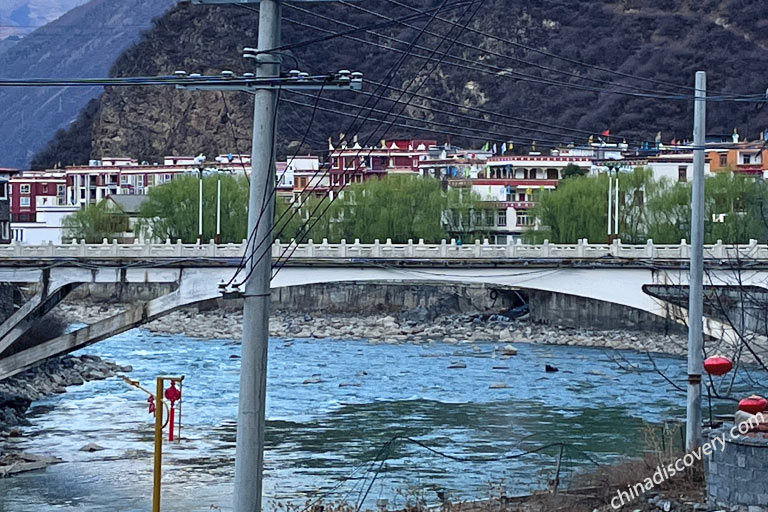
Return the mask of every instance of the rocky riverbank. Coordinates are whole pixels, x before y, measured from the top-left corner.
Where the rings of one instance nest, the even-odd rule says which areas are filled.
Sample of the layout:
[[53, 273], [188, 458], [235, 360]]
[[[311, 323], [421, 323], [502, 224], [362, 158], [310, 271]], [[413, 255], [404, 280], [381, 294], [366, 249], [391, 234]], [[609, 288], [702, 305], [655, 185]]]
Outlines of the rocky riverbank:
[[80, 385], [87, 381], [105, 379], [114, 375], [118, 372], [127, 372], [133, 369], [129, 366], [124, 366], [90, 355], [76, 356], [69, 355], [49, 360], [38, 366], [30, 369], [11, 378], [0, 381], [0, 477], [11, 473], [40, 468], [55, 462], [54, 459], [19, 452], [14, 449], [8, 439], [19, 438], [24, 432], [19, 428], [30, 424], [25, 415], [32, 402], [54, 394], [66, 392], [67, 386]]
[[[527, 321], [514, 320], [503, 314], [471, 313], [446, 314], [433, 308], [417, 308], [398, 314], [311, 314], [277, 311], [270, 318], [270, 335], [284, 339], [302, 338], [367, 339], [374, 343], [427, 343], [434, 341], [453, 343], [467, 343], [489, 341], [508, 343], [516, 342], [629, 349], [679, 355], [686, 353], [686, 342], [685, 336], [629, 331], [601, 331], [534, 324]], [[223, 309], [215, 309], [201, 312], [194, 308], [188, 308], [167, 315], [144, 326], [151, 331], [178, 334], [204, 339], [242, 339], [242, 312]], [[79, 301], [61, 305], [62, 312], [69, 321], [89, 323], [118, 313], [128, 306], [120, 304], [98, 304]]]

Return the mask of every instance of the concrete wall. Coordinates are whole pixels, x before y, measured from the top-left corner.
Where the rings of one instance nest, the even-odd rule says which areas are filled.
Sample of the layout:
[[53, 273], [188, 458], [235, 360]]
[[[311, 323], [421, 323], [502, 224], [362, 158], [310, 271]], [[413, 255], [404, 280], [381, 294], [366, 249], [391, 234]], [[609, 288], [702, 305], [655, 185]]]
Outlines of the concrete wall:
[[[288, 311], [348, 313], [382, 312], [397, 312], [418, 307], [431, 307], [440, 306], [450, 312], [499, 312], [514, 306], [515, 301], [519, 301], [514, 292], [499, 290], [492, 294], [493, 288], [483, 285], [411, 284], [364, 282], [345, 282], [316, 284], [275, 289], [272, 293], [272, 309]], [[172, 285], [163, 283], [114, 285], [110, 283], [83, 284], [69, 295], [69, 300], [86, 299], [100, 301], [129, 302], [146, 301], [174, 290]], [[203, 310], [221, 307], [234, 310], [242, 308], [242, 300], [238, 299], [217, 300], [199, 307]]]
[[[611, 303], [593, 300], [566, 294], [537, 291], [519, 291], [497, 289], [483, 285], [464, 285], [435, 283], [413, 284], [374, 282], [346, 282], [342, 283], [326, 283], [274, 289], [272, 295], [272, 309], [286, 311], [347, 313], [398, 312], [419, 307], [432, 308], [440, 314], [463, 312], [501, 312], [521, 304], [523, 300], [528, 300], [531, 310], [531, 320], [538, 323], [602, 330], [623, 329], [662, 332], [682, 332], [683, 328], [673, 322], [639, 310]], [[145, 301], [173, 290], [170, 284], [130, 284], [117, 287], [112, 284], [90, 284], [81, 286], [70, 294], [71, 299], [88, 298], [92, 300], [128, 302]], [[242, 308], [242, 301], [238, 299], [212, 301], [198, 306], [201, 310], [221, 308], [233, 310]]]
[[272, 309], [335, 312], [397, 312], [418, 307], [438, 307], [445, 308], [447, 312], [496, 312], [505, 310], [513, 305], [515, 298], [513, 292], [500, 290], [492, 295], [493, 288], [482, 285], [420, 284], [415, 285], [391, 283], [363, 283], [351, 282], [308, 285], [275, 289], [272, 294]]
[[713, 431], [712, 436], [719, 436], [725, 433], [726, 443], [724, 450], [715, 450], [708, 460], [707, 471], [707, 502], [714, 506], [723, 507], [727, 510], [748, 512], [768, 510], [768, 481], [765, 477], [766, 468], [768, 468], [768, 439], [742, 436], [738, 439], [730, 439], [729, 429]]
[[606, 302], [560, 293], [537, 291], [528, 291], [532, 322], [601, 330], [611, 330], [620, 329], [662, 332], [683, 332], [684, 328], [671, 320], [665, 319], [641, 310]]

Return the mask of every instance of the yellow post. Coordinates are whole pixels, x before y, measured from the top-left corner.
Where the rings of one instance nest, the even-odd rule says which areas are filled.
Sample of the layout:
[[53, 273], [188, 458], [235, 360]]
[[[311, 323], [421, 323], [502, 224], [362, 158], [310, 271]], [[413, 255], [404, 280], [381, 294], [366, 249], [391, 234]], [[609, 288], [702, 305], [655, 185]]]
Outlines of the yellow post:
[[153, 512], [160, 512], [161, 484], [162, 454], [163, 436], [163, 412], [164, 404], [163, 400], [164, 382], [164, 377], [158, 377], [155, 398], [155, 443], [154, 466], [153, 503]]

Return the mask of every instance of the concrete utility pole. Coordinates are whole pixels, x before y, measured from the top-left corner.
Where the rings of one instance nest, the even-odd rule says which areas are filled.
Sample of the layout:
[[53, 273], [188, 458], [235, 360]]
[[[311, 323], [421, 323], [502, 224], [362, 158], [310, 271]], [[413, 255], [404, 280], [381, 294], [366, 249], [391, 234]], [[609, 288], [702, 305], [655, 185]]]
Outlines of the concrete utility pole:
[[702, 442], [701, 378], [703, 367], [703, 322], [703, 242], [705, 209], [704, 204], [704, 171], [705, 157], [704, 150], [706, 134], [706, 72], [697, 71], [695, 81], [694, 120], [694, 165], [691, 219], [691, 245], [689, 290], [688, 341], [688, 356], [687, 367], [688, 375], [686, 429], [686, 450], [691, 451], [699, 447]]
[[[259, 258], [258, 252], [270, 249], [274, 214], [271, 204], [262, 205], [262, 198], [272, 198], [275, 177], [273, 171], [278, 90], [273, 89], [254, 90], [254, 118], [248, 220], [248, 234], [256, 232], [246, 250], [251, 257], [246, 268], [248, 278], [245, 284], [243, 314], [243, 330], [239, 403], [237, 423], [234, 506], [234, 512], [257, 512], [261, 509], [266, 388], [270, 301], [271, 253]], [[281, 9], [280, 0], [262, 0], [259, 9], [258, 40], [257, 50], [262, 51], [278, 47], [280, 43], [280, 23]], [[280, 73], [279, 57], [271, 54], [258, 54], [256, 78], [278, 77]]]

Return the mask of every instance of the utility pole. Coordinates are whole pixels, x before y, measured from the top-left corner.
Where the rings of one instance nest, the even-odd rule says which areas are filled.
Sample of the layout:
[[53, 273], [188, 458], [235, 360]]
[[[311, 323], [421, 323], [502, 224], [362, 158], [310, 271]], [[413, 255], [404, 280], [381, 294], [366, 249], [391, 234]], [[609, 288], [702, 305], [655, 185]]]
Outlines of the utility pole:
[[[254, 95], [254, 119], [248, 218], [249, 241], [245, 249], [248, 259], [243, 293], [244, 307], [239, 404], [237, 421], [234, 501], [234, 512], [260, 512], [262, 496], [266, 387], [268, 349], [272, 235], [274, 218], [274, 187], [275, 133], [278, 93], [279, 89], [302, 90], [362, 90], [362, 73], [343, 70], [317, 78], [293, 69], [286, 78], [280, 75], [280, 57], [267, 51], [280, 46], [281, 0], [186, 0], [194, 4], [233, 4], [260, 3], [257, 48], [244, 48], [245, 58], [255, 58], [257, 65], [256, 75], [248, 74], [238, 78], [230, 71], [223, 71], [221, 83], [179, 85], [178, 88], [192, 90], [245, 91]], [[179, 71], [176, 76], [187, 76], [185, 72]]]
[[[234, 507], [234, 512], [257, 512], [261, 510], [262, 492], [267, 364], [268, 349], [271, 264], [271, 239], [274, 215], [271, 203], [262, 205], [261, 198], [272, 198], [275, 177], [273, 173], [278, 91], [273, 89], [254, 90], [254, 117], [252, 147], [252, 162], [248, 214], [248, 234], [255, 233], [246, 249], [251, 258], [246, 269], [248, 277], [245, 283], [243, 314], [243, 330], [239, 403], [237, 420]], [[280, 43], [280, 25], [281, 9], [280, 0], [262, 0], [259, 9], [258, 40], [257, 50], [262, 51], [278, 47]], [[279, 57], [273, 54], [257, 54], [256, 78], [280, 77]], [[259, 257], [259, 251], [270, 250], [264, 257]]]
[[218, 245], [222, 242], [221, 231], [221, 182], [220, 175], [221, 174], [217, 173], [217, 201], [216, 224], [216, 236], [215, 240]]
[[198, 240], [202, 245], [203, 241], [203, 172], [202, 167], [199, 172], [198, 211]]
[[706, 72], [697, 71], [695, 81], [694, 120], [694, 165], [691, 220], [691, 248], [689, 286], [688, 349], [687, 370], [688, 374], [686, 428], [686, 449], [691, 452], [702, 444], [701, 376], [703, 368], [703, 322], [703, 261], [704, 205], [704, 171], [705, 157], [704, 150], [706, 134]]
[[613, 209], [612, 205], [612, 201], [613, 193], [612, 195], [613, 184], [613, 180], [609, 170], [608, 197], [608, 225], [607, 229], [608, 239], [608, 243], [611, 243], [612, 239], [611, 234], [612, 236], [612, 213]]

